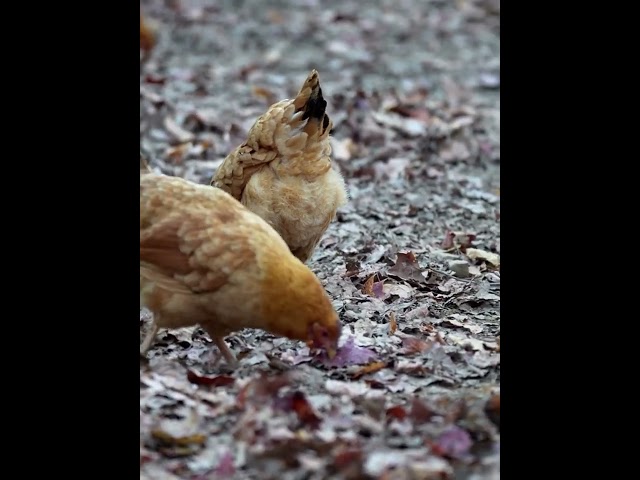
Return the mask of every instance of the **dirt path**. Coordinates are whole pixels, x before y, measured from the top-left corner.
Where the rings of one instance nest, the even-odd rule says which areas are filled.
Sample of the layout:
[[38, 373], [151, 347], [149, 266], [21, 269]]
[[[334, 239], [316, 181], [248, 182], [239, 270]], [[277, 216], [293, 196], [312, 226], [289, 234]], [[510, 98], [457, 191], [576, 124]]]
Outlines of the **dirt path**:
[[[320, 479], [499, 478], [499, 432], [484, 412], [485, 402], [500, 385], [499, 162], [500, 158], [499, 1], [376, 1], [164, 1], [142, 1], [144, 11], [157, 25], [160, 41], [141, 71], [141, 148], [163, 172], [205, 183], [227, 153], [241, 142], [251, 123], [273, 102], [293, 95], [312, 67], [319, 70], [329, 113], [334, 122], [334, 159], [348, 182], [351, 200], [330, 228], [309, 265], [325, 285], [345, 326], [343, 340], [353, 344], [333, 367], [311, 358], [305, 345], [258, 331], [245, 331], [226, 340], [242, 361], [236, 372], [208, 368], [209, 338], [199, 329], [161, 332], [146, 364], [141, 363], [141, 478], [227, 478]], [[141, 338], [148, 327], [148, 313], [141, 311]]]

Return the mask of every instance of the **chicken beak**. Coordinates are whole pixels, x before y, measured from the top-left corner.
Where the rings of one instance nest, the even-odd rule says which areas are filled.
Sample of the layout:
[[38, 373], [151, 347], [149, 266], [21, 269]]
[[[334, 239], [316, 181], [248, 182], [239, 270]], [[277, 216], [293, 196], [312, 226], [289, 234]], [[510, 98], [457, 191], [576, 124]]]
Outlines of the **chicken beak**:
[[335, 348], [331, 347], [330, 347], [326, 349], [326, 350], [328, 358], [331, 360], [336, 356], [337, 352]]

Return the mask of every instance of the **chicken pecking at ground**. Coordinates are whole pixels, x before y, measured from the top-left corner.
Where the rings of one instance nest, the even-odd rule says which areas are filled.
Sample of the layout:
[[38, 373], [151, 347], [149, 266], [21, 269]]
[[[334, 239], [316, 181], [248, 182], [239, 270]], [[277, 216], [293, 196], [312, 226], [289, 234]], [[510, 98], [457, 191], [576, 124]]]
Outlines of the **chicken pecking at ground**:
[[229, 193], [249, 209], [268, 222], [283, 238], [294, 255], [304, 263], [308, 260], [336, 214], [338, 208], [347, 202], [348, 197], [342, 176], [332, 168], [329, 136], [333, 123], [325, 111], [327, 103], [322, 94], [317, 70], [313, 70], [294, 99], [281, 101], [272, 105], [265, 114], [258, 118], [250, 130], [246, 141], [228, 155], [214, 175], [210, 184]]
[[262, 219], [249, 211], [224, 191], [178, 178], [150, 172], [141, 154], [140, 162], [140, 303], [153, 312], [153, 323], [141, 347], [141, 355], [147, 352], [160, 328], [179, 328], [199, 324], [210, 336], [230, 365], [236, 365], [235, 357], [224, 341], [225, 335], [245, 328], [257, 328], [294, 339], [305, 341], [312, 347], [325, 349], [330, 357], [335, 353], [341, 329], [338, 316], [319, 280], [304, 264], [292, 255], [282, 238]]

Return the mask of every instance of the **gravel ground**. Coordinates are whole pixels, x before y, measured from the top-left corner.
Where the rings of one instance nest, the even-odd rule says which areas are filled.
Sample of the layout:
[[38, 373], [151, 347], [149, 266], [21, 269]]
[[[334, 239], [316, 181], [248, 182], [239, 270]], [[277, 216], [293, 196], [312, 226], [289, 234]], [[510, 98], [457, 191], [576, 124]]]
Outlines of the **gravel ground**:
[[[142, 10], [158, 33], [158, 44], [141, 66], [140, 84], [141, 148], [158, 170], [206, 184], [226, 154], [239, 144], [253, 121], [273, 102], [293, 96], [312, 68], [318, 69], [333, 125], [333, 159], [347, 181], [351, 200], [328, 230], [309, 265], [326, 287], [342, 320], [344, 352], [332, 363], [310, 356], [306, 345], [258, 331], [242, 331], [226, 340], [242, 362], [236, 372], [209, 365], [210, 340], [200, 328], [163, 331], [140, 368], [141, 478], [406, 479], [499, 478], [500, 286], [500, 54], [498, 1], [269, 1], [185, 1], [141, 1]], [[141, 340], [149, 325], [149, 313], [140, 310]]]

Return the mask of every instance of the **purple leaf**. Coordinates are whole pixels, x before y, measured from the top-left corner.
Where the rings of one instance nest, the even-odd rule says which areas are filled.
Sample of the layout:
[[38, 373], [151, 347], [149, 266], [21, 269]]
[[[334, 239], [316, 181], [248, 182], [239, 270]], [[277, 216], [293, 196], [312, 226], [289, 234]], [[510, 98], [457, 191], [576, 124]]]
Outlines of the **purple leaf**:
[[235, 469], [234, 460], [233, 456], [231, 452], [226, 452], [222, 457], [217, 467], [216, 466], [215, 472], [218, 476], [225, 477], [232, 477], [235, 473]]
[[350, 336], [343, 345], [339, 348], [335, 357], [331, 360], [325, 355], [327, 354], [323, 352], [319, 357], [324, 366], [331, 367], [343, 367], [351, 365], [356, 365], [368, 363], [376, 358], [376, 354], [373, 350], [355, 345], [354, 337]]
[[472, 440], [468, 432], [465, 430], [456, 426], [452, 426], [441, 434], [440, 436], [433, 446], [440, 455], [446, 456], [452, 458], [460, 458], [465, 456], [472, 445]]
[[383, 280], [379, 282], [374, 282], [372, 286], [372, 291], [375, 297], [379, 299], [383, 299], [388, 295], [383, 291], [384, 284]]

